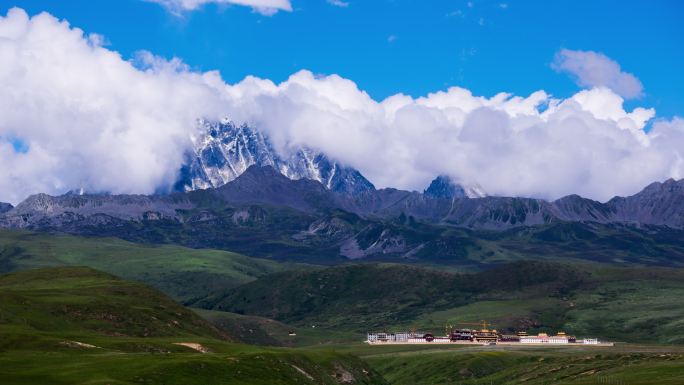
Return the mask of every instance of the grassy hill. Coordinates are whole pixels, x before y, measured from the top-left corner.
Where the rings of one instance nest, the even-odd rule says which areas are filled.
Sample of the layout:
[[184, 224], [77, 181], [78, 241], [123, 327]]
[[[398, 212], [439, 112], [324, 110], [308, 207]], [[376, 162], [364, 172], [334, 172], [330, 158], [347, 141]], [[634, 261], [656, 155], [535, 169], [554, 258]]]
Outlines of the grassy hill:
[[128, 279], [144, 282], [182, 302], [205, 296], [209, 293], [237, 286], [255, 279], [260, 276], [285, 270], [293, 266], [266, 260], [252, 258], [239, 254], [225, 251], [202, 249], [194, 249], [171, 245], [150, 245], [133, 243], [114, 238], [96, 238], [65, 235], [3, 230], [0, 233], [0, 273], [40, 267], [65, 266], [87, 266]]
[[[15, 349], [19, 347], [34, 348], [66, 346], [72, 338], [86, 339], [89, 344], [100, 346], [138, 338], [190, 337], [225, 340], [230, 338], [191, 311], [183, 307], [164, 295], [141, 284], [122, 280], [111, 275], [84, 267], [65, 267], [33, 270], [8, 274], [0, 276], [0, 332], [5, 336], [0, 342], [0, 350]], [[134, 344], [127, 348], [135, 349]]]
[[502, 385], [528, 384], [533, 385], [592, 385], [596, 384], [635, 385], [672, 385], [684, 383], [684, 349], [642, 349], [638, 347], [624, 347], [604, 350], [539, 348], [535, 349], [476, 348], [415, 350], [408, 352], [389, 353], [376, 350], [362, 351], [362, 358], [373, 365], [393, 385], [419, 385], [438, 384], [483, 385], [495, 384]]
[[227, 336], [196, 315], [157, 291], [137, 283], [128, 282], [88, 268], [68, 267], [25, 271], [0, 276], [0, 384], [186, 384], [191, 383], [214, 384], [339, 384], [342, 378], [353, 384], [385, 384], [384, 379], [358, 358], [346, 354], [257, 347], [230, 343]]
[[562, 330], [582, 336], [592, 336], [619, 341], [677, 344], [684, 343], [684, 309], [679, 302], [684, 294], [684, 270], [669, 268], [627, 268], [587, 265], [573, 265], [529, 261], [507, 264], [480, 273], [455, 273], [403, 265], [351, 265], [312, 270], [273, 274], [197, 302], [196, 306], [235, 313], [270, 318], [295, 326], [356, 333], [356, 340], [362, 340], [364, 331], [375, 329], [406, 330], [413, 328], [442, 332], [446, 324], [467, 327], [486, 319], [498, 329], [512, 332], [523, 329], [535, 332], [554, 332]]
[[[0, 384], [277, 384], [453, 384], [474, 385], [497, 384], [680, 384], [684, 379], [684, 349], [680, 346], [641, 346], [619, 345], [614, 348], [509, 348], [505, 347], [399, 346], [371, 347], [360, 343], [366, 327], [429, 328], [439, 332], [445, 323], [476, 322], [485, 317], [499, 328], [515, 328], [523, 324], [537, 331], [562, 329], [581, 335], [592, 335], [616, 340], [682, 344], [684, 311], [679, 301], [684, 293], [684, 270], [667, 268], [623, 268], [589, 265], [567, 265], [545, 262], [518, 262], [471, 275], [402, 265], [354, 265], [283, 272], [264, 276], [211, 298], [218, 305], [238, 304], [243, 313], [268, 315], [288, 323], [262, 317], [184, 308], [163, 294], [140, 283], [127, 281], [86, 267], [43, 268], [0, 275]], [[257, 344], [300, 346], [296, 348], [254, 346], [231, 342], [236, 340]]]
[[[682, 231], [666, 227], [634, 226], [615, 224], [577, 223], [560, 222], [542, 226], [516, 228], [501, 232], [477, 232], [472, 235], [481, 240], [482, 250], [487, 252], [479, 255], [491, 263], [497, 259], [496, 254], [501, 255], [504, 260], [537, 258], [567, 261], [588, 261], [621, 266], [653, 266], [684, 267], [684, 248], [682, 244]], [[493, 251], [494, 255], [489, 256]]]
[[461, 306], [489, 297], [498, 298], [507, 292], [515, 292], [519, 298], [541, 292], [552, 297], [562, 297], [583, 283], [584, 277], [582, 273], [569, 266], [545, 262], [520, 262], [473, 274], [463, 274], [403, 265], [380, 265], [376, 264], [339, 266], [323, 269], [279, 273], [263, 277], [257, 280], [197, 302], [195, 306], [237, 313], [261, 316], [299, 325], [314, 325], [327, 328], [362, 331], [371, 328], [389, 327], [415, 319], [424, 313]]
[[309, 325], [300, 326], [291, 324], [287, 324], [268, 318], [227, 312], [193, 308], [192, 310], [221, 330], [229, 332], [232, 337], [244, 343], [265, 346], [276, 346], [299, 347], [307, 348], [313, 346], [327, 346], [333, 344], [339, 344], [358, 343], [363, 337], [360, 333], [353, 331], [320, 327], [313, 328]]

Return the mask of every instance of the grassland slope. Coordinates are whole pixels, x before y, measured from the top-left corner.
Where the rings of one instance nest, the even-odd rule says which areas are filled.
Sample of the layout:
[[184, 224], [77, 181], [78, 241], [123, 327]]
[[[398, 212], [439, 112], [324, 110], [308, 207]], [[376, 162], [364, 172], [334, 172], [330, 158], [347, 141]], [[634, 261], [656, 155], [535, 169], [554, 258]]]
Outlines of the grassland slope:
[[517, 262], [475, 274], [462, 274], [402, 265], [384, 265], [380, 264], [350, 265], [319, 269], [273, 274], [198, 302], [196, 306], [210, 309], [261, 316], [299, 325], [308, 324], [319, 327], [340, 328], [362, 331], [366, 328], [385, 327], [416, 318], [423, 313], [460, 306], [476, 301], [488, 295], [497, 296], [501, 293], [516, 292], [523, 296], [527, 292], [542, 292], [552, 296], [564, 296], [582, 283], [584, 278], [581, 273], [566, 265], [546, 262]]
[[86, 266], [127, 279], [141, 281], [152, 286], [179, 301], [186, 302], [213, 292], [237, 286], [255, 279], [260, 276], [285, 270], [292, 266], [261, 259], [252, 258], [232, 252], [206, 249], [194, 249], [171, 245], [159, 245], [137, 244], [114, 238], [82, 237], [60, 234], [35, 233], [24, 231], [2, 230], [0, 234], [0, 273], [44, 267], [65, 266]]
[[315, 383], [329, 385], [347, 384], [386, 385], [385, 380], [364, 362], [348, 354], [286, 349], [264, 348], [231, 343], [228, 338], [194, 313], [154, 289], [85, 267], [62, 267], [17, 272], [0, 276], [0, 384], [196, 384], [289, 385]]

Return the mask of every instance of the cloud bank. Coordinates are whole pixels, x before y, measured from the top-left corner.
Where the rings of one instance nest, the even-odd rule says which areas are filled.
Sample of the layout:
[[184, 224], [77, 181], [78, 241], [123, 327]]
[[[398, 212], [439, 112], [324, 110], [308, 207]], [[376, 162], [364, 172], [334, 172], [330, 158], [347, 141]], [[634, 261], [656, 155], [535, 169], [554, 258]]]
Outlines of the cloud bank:
[[247, 6], [251, 8], [256, 12], [260, 13], [267, 16], [271, 16], [279, 11], [292, 11], [290, 0], [145, 0], [145, 1], [157, 3], [165, 7], [171, 12], [175, 14], [181, 14], [185, 11], [193, 11], [208, 3]]
[[[81, 187], [91, 191], [132, 192], [149, 193], [170, 183], [175, 177], [177, 167], [182, 161], [183, 152], [190, 144], [195, 120], [198, 115], [217, 116], [222, 107], [222, 83], [217, 73], [198, 74], [189, 72], [176, 61], [154, 62], [150, 54], [139, 61], [147, 66], [146, 70], [140, 70], [114, 52], [97, 45], [98, 39], [91, 39], [81, 31], [44, 13], [31, 18], [22, 10], [14, 8], [0, 22], [0, 151], [0, 200], [16, 202], [30, 194], [39, 192], [58, 193]], [[16, 151], [9, 138], [24, 143], [26, 151]]]
[[643, 94], [643, 87], [640, 81], [632, 74], [623, 72], [619, 64], [603, 54], [591, 51], [575, 51], [566, 49], [562, 49], [556, 56], [552, 66], [556, 70], [560, 72], [565, 72], [571, 75], [579, 86], [584, 87], [605, 87], [609, 88], [622, 97], [630, 99], [638, 97]]
[[478, 183], [490, 194], [556, 198], [573, 192], [599, 200], [635, 192], [652, 181], [684, 177], [684, 120], [655, 121], [648, 133], [644, 129], [653, 119], [656, 111], [644, 107], [625, 111], [622, 96], [607, 87], [588, 88], [566, 99], [556, 99], [541, 90], [524, 97], [502, 93], [489, 98], [473, 95], [469, 90], [455, 87], [418, 98], [398, 94], [377, 102], [352, 81], [335, 75], [321, 76], [300, 70], [281, 84], [251, 76], [236, 84], [226, 84], [217, 72], [195, 73], [178, 59], [165, 60], [145, 51], [126, 61], [118, 53], [98, 45], [99, 40], [45, 13], [29, 18], [23, 10], [13, 9], [0, 22], [0, 181], [0, 201], [18, 202], [34, 192], [57, 194], [73, 189], [119, 193], [150, 193], [168, 188], [177, 178], [184, 152], [191, 148], [198, 118], [217, 119], [226, 116], [237, 122], [246, 122], [268, 133], [280, 152], [302, 144], [314, 147], [359, 170], [377, 185], [422, 190], [437, 174], [447, 174], [465, 183]]

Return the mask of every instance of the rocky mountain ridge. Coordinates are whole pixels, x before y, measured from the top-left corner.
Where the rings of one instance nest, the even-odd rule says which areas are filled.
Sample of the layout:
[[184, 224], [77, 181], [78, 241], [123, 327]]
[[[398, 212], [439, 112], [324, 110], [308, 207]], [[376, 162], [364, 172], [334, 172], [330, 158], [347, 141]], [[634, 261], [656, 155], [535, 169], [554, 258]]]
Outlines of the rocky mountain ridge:
[[8, 203], [2, 202], [0, 202], [0, 214], [2, 214], [9, 211], [14, 208], [14, 206]]
[[487, 195], [480, 186], [474, 186], [466, 187], [453, 181], [452, 178], [446, 175], [440, 175], [434, 179], [423, 193], [426, 196], [433, 198], [481, 198]]
[[111, 236], [147, 243], [176, 243], [191, 247], [224, 249], [267, 258], [329, 264], [351, 259], [371, 259], [381, 261], [447, 261], [464, 264], [463, 257], [476, 251], [483, 258], [495, 257], [500, 253], [522, 253], [526, 255], [567, 253], [595, 260], [612, 260], [619, 253], [630, 253], [619, 259], [639, 261], [646, 257], [650, 263], [671, 264], [684, 259], [682, 243], [684, 227], [684, 180], [652, 184], [638, 194], [601, 203], [573, 195], [550, 202], [538, 199], [502, 197], [466, 198], [434, 198], [427, 194], [391, 189], [371, 190], [355, 194], [331, 191], [317, 181], [305, 179], [291, 180], [272, 167], [252, 166], [233, 181], [220, 187], [162, 195], [117, 195], [67, 194], [55, 197], [44, 194], [34, 195], [0, 216], [0, 228], [52, 231], [99, 236]]
[[289, 149], [288, 154], [283, 155], [276, 151], [269, 138], [261, 132], [245, 124], [239, 126], [227, 119], [218, 122], [202, 120], [198, 122], [203, 136], [195, 140], [194, 152], [188, 155], [188, 160], [181, 170], [181, 176], [175, 187], [180, 191], [190, 191], [199, 189], [216, 188], [234, 180], [253, 165], [272, 167], [290, 179], [311, 179], [319, 182], [326, 188], [332, 191], [353, 194], [374, 189], [373, 185], [358, 171], [332, 160], [322, 153], [306, 147], [296, 147]]
[[45, 194], [34, 195], [0, 215], [0, 224], [4, 227], [33, 228], [38, 221], [48, 218], [73, 217], [86, 217], [104, 215], [124, 220], [141, 220], [153, 217], [179, 219], [179, 211], [196, 209], [206, 204], [241, 205], [253, 204], [284, 207], [310, 213], [323, 213], [330, 210], [344, 210], [364, 218], [387, 219], [404, 215], [424, 222], [476, 229], [501, 230], [522, 226], [532, 226], [555, 222], [585, 222], [657, 225], [680, 229], [684, 228], [684, 180], [653, 183], [637, 194], [627, 197], [616, 197], [605, 203], [598, 202], [575, 195], [567, 196], [551, 202], [539, 199], [510, 197], [457, 198], [435, 197], [429, 194], [392, 189], [369, 190], [353, 194], [330, 191], [317, 181], [306, 179], [291, 180], [271, 167], [251, 166], [233, 181], [218, 188], [167, 195], [67, 195], [52, 197]]

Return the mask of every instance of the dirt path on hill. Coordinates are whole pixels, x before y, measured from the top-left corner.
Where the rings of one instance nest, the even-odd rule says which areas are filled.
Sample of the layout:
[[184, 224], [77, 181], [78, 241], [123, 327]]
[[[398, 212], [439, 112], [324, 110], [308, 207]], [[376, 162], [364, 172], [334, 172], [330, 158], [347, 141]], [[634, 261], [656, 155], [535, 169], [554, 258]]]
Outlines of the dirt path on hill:
[[186, 342], [181, 342], [179, 343], [174, 343], [174, 345], [184, 346], [192, 349], [202, 353], [207, 353], [211, 351], [206, 347], [198, 343]]

